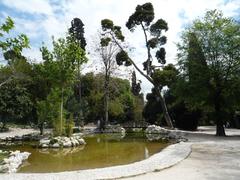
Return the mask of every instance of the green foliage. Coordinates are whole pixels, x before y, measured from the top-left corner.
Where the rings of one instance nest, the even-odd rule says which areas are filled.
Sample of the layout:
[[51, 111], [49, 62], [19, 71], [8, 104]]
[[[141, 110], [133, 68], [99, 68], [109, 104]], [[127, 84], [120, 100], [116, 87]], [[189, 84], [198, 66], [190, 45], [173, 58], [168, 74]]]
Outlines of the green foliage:
[[[134, 109], [138, 104], [134, 103], [135, 99], [131, 91], [130, 84], [128, 80], [123, 80], [119, 78], [112, 77], [110, 79], [109, 90], [108, 88], [109, 94], [109, 119], [110, 123], [113, 122], [122, 122], [134, 120]], [[82, 77], [82, 87], [83, 85], [82, 92], [83, 92], [82, 97], [86, 103], [85, 111], [84, 115], [85, 123], [90, 122], [95, 122], [100, 119], [104, 117], [104, 80], [104, 74], [99, 74], [95, 75], [92, 73], [88, 73]], [[135, 115], [140, 117], [142, 115], [138, 115], [136, 111]], [[141, 114], [139, 106], [139, 113]]]
[[187, 80], [188, 81], [181, 80], [179, 79], [178, 87], [177, 88], [178, 96], [184, 98], [184, 100], [187, 106], [192, 110], [200, 108], [205, 108], [206, 111], [210, 110], [208, 105], [209, 101], [210, 100], [206, 97], [209, 97], [209, 71], [206, 60], [202, 48], [199, 43], [199, 42], [194, 33], [190, 33], [187, 35], [188, 43], [188, 48], [186, 52], [187, 53], [186, 60], [182, 57], [180, 58], [179, 63], [181, 68], [184, 69], [184, 73], [182, 77], [180, 78], [186, 78]]
[[27, 89], [17, 82], [12, 81], [12, 82], [5, 85], [0, 88], [0, 118], [4, 125], [8, 121], [12, 120], [16, 122], [26, 117], [32, 109], [32, 104], [31, 100], [30, 95], [27, 90]]
[[108, 19], [103, 19], [101, 22], [102, 30], [105, 31], [110, 30], [108, 29], [113, 30], [114, 25], [112, 20]]
[[85, 53], [79, 45], [75, 40], [72, 36], [65, 38], [60, 38], [56, 40], [53, 39], [53, 51], [51, 52], [44, 46], [41, 48], [42, 56], [44, 60], [43, 66], [39, 66], [39, 69], [42, 74], [44, 79], [50, 82], [52, 86], [51, 88], [58, 93], [54, 97], [58, 97], [60, 102], [53, 102], [53, 106], [60, 108], [57, 110], [58, 114], [53, 116], [52, 121], [53, 121], [54, 131], [55, 135], [60, 135], [64, 133], [64, 125], [66, 120], [65, 114], [65, 110], [63, 106], [66, 105], [67, 100], [71, 96], [72, 92], [71, 86], [73, 85], [77, 78], [76, 73], [76, 67], [86, 62], [87, 60], [85, 56]]
[[65, 132], [68, 137], [71, 137], [73, 133], [73, 129], [75, 125], [74, 123], [73, 114], [70, 114], [69, 119], [68, 118], [65, 127], [66, 125], [65, 129]]
[[69, 28], [69, 33], [77, 42], [78, 43], [79, 43], [81, 48], [85, 51], [86, 43], [86, 41], [84, 35], [84, 25], [82, 21], [80, 21], [82, 20], [78, 18], [74, 18], [71, 22], [71, 28]]
[[157, 21], [150, 26], [150, 31], [152, 35], [158, 37], [158, 39], [161, 35], [162, 31], [163, 30], [167, 31], [168, 29], [168, 25], [166, 21], [162, 19], [158, 19]]
[[134, 121], [137, 122], [141, 122], [143, 121], [143, 117], [142, 113], [143, 115], [144, 103], [144, 95], [142, 94], [137, 95], [139, 96], [134, 96], [133, 105], [133, 111]]
[[142, 70], [147, 71], [146, 75], [140, 70], [134, 62], [128, 55], [121, 44], [118, 40], [124, 41], [124, 39], [120, 38], [122, 35], [121, 27], [114, 25], [113, 21], [109, 20], [110, 19], [105, 19], [101, 21], [103, 33], [104, 36], [108, 37], [101, 40], [101, 44], [105, 46], [111, 42], [116, 44], [119, 48], [119, 52], [116, 57], [116, 61], [118, 65], [122, 65], [129, 66], [133, 64], [136, 69], [143, 75], [153, 84], [152, 77], [151, 77], [157, 67], [152, 64], [153, 59], [151, 53], [151, 49], [159, 48], [159, 50], [155, 51], [156, 53], [155, 57], [157, 58], [158, 62], [164, 65], [166, 62], [165, 58], [166, 54], [165, 50], [162, 46], [166, 44], [167, 40], [166, 36], [161, 33], [168, 30], [168, 26], [167, 22], [162, 19], [158, 19], [155, 23], [152, 23], [154, 19], [154, 11], [153, 7], [151, 3], [145, 3], [145, 4], [137, 6], [134, 13], [130, 16], [126, 24], [126, 26], [130, 31], [134, 31], [137, 26], [141, 27], [145, 37], [147, 52], [147, 60], [143, 63], [144, 69]]
[[[203, 19], [199, 19], [193, 22], [193, 24], [189, 30], [185, 31], [182, 38], [183, 40], [179, 48], [180, 52], [179, 56], [181, 68], [185, 70], [185, 75], [189, 80], [189, 84], [195, 93], [194, 99], [200, 94], [208, 91], [208, 96], [206, 92], [205, 96], [201, 96], [202, 100], [206, 103], [210, 105], [213, 103], [213, 97], [217, 90], [217, 89], [221, 88], [223, 92], [226, 89], [235, 91], [232, 85], [238, 82], [237, 78], [239, 65], [239, 49], [238, 47], [240, 42], [239, 35], [240, 34], [239, 25], [240, 24], [229, 18], [225, 18], [221, 12], [215, 10], [213, 11], [208, 11]], [[232, 98], [228, 97], [223, 93], [225, 103]], [[225, 107], [232, 107], [232, 103], [231, 101], [231, 105]]]
[[37, 110], [38, 120], [38, 124], [44, 124], [42, 123], [47, 122], [51, 120], [51, 117], [49, 112], [50, 106], [49, 102], [45, 101], [41, 101], [37, 102]]
[[111, 41], [111, 38], [107, 37], [105, 38], [101, 38], [101, 42], [100, 43], [102, 47], [108, 46], [110, 41]]
[[145, 3], [145, 4], [137, 6], [134, 13], [130, 16], [126, 24], [127, 28], [132, 31], [134, 31], [134, 28], [138, 25], [145, 23], [146, 26], [149, 26], [152, 21], [153, 21], [154, 17], [154, 11], [153, 7], [151, 3]]
[[[14, 21], [8, 16], [5, 21], [5, 23], [4, 23], [0, 26], [0, 30], [4, 32], [9, 33], [10, 30], [14, 28]], [[1, 35], [2, 37], [2, 33], [1, 31]]]
[[138, 96], [141, 90], [141, 84], [140, 86], [141, 81], [140, 80], [137, 84], [136, 79], [136, 74], [134, 70], [132, 74], [132, 79], [131, 92], [136, 96]]
[[30, 83], [30, 79], [28, 75], [31, 73], [31, 65], [27, 61], [25, 57], [21, 55], [23, 49], [29, 47], [29, 41], [26, 35], [21, 34], [15, 37], [9, 33], [14, 28], [14, 24], [13, 20], [9, 17], [7, 17], [4, 23], [0, 25], [0, 51], [4, 60], [6, 60], [6, 65], [0, 66], [0, 94], [1, 98], [0, 108], [1, 110], [0, 115], [2, 120], [6, 122], [12, 120], [10, 121], [20, 122], [20, 120], [26, 121], [28, 113], [30, 113], [33, 107], [32, 106], [31, 96], [27, 88], [29, 83]]
[[120, 26], [116, 26], [114, 25], [112, 20], [108, 19], [103, 19], [101, 22], [102, 29], [103, 33], [101, 34], [102, 36], [101, 41], [101, 45], [104, 46], [108, 46], [109, 43], [112, 39], [108, 36], [110, 32], [111, 36], [115, 36], [116, 40], [121, 40], [119, 41], [123, 42], [125, 38], [122, 33], [121, 28]]
[[109, 114], [113, 117], [117, 117], [123, 114], [124, 112], [123, 106], [119, 99], [114, 100], [110, 101], [109, 106]]
[[153, 80], [157, 87], [158, 86], [166, 86], [170, 87], [172, 83], [176, 80], [176, 77], [178, 73], [176, 69], [172, 64], [169, 64], [166, 66], [161, 70], [157, 69], [157, 71], [156, 69], [152, 76]]
[[16, 37], [10, 37], [12, 38], [7, 37], [7, 36], [14, 27], [14, 23], [12, 19], [9, 17], [7, 17], [4, 23], [0, 25], [0, 38], [1, 36], [0, 44], [0, 48], [3, 52], [4, 53], [8, 51], [13, 51], [17, 54], [20, 54], [24, 48], [28, 48], [29, 46], [29, 41], [28, 37], [24, 34], [21, 34]]
[[158, 39], [157, 38], [153, 38], [149, 40], [148, 39], [148, 43], [147, 41], [149, 47], [153, 48], [152, 49], [156, 48], [158, 43]]
[[146, 97], [147, 101], [147, 102], [144, 107], [143, 112], [143, 116], [147, 122], [149, 122], [151, 124], [160, 124], [158, 123], [162, 122], [162, 117], [163, 110], [162, 112], [162, 107], [159, 101], [157, 101], [157, 96], [154, 88], [153, 88], [151, 93], [148, 93]]
[[166, 63], [165, 56], [166, 56], [166, 52], [164, 48], [159, 48], [161, 49], [157, 50], [155, 57], [156, 57], [159, 63], [164, 64]]
[[128, 54], [124, 51], [123, 50], [121, 51], [118, 53], [117, 53], [116, 57], [116, 61], [118, 65], [122, 65], [124, 63], [125, 66], [130, 66], [131, 64], [130, 60], [129, 59]]
[[[187, 92], [191, 92], [192, 96], [186, 95], [187, 101], [192, 107], [196, 107], [215, 113], [215, 119], [218, 127], [217, 132], [218, 135], [224, 135], [223, 122], [224, 114], [236, 111], [236, 105], [239, 101], [238, 96], [239, 92], [236, 92], [235, 85], [240, 83], [239, 78], [240, 58], [239, 60], [240, 28], [239, 23], [230, 18], [227, 18], [223, 16], [222, 12], [215, 10], [206, 12], [205, 18], [195, 20], [191, 26], [182, 34], [182, 42], [179, 46], [179, 63], [184, 73], [183, 77], [188, 88]], [[230, 96], [227, 92], [232, 92]], [[201, 100], [199, 102], [199, 96]]]
[[120, 26], [114, 26], [113, 29], [113, 31], [115, 35], [118, 40], [124, 41], [125, 38], [122, 33], [121, 28]]
[[[0, 87], [0, 112], [2, 121], [7, 121], [11, 120], [25, 123], [28, 121], [34, 122], [37, 120], [40, 130], [46, 122], [47, 127], [53, 127], [54, 131], [54, 135], [71, 135], [74, 122], [78, 117], [80, 103], [77, 101], [78, 97], [78, 89], [79, 77], [78, 71], [80, 66], [87, 61], [84, 49], [86, 44], [83, 40], [84, 26], [82, 22], [77, 19], [73, 20], [68, 36], [64, 38], [52, 39], [53, 49], [49, 50], [44, 44], [40, 49], [43, 61], [36, 64], [30, 64], [25, 57], [21, 55], [22, 49], [28, 47], [28, 40], [26, 36], [20, 35], [11, 39], [6, 37], [15, 24], [8, 18], [5, 24], [0, 27], [1, 39], [0, 48], [4, 57], [8, 64], [0, 67], [0, 82], [2, 83], [9, 78], [11, 80]], [[137, 99], [131, 92], [130, 84], [128, 80], [124, 80], [117, 78], [110, 78], [109, 91], [109, 117], [111, 122], [122, 122], [134, 119], [134, 116], [140, 114], [140, 106], [135, 113], [134, 109], [137, 105]], [[81, 77], [82, 86], [80, 87], [82, 92], [81, 107], [83, 111], [82, 115], [86, 122], [96, 121], [103, 116], [104, 82], [104, 74], [95, 75], [91, 72]], [[120, 26], [116, 26], [106, 21], [105, 32], [109, 32], [109, 28], [117, 40], [124, 41]], [[126, 52], [122, 52], [120, 58], [126, 66], [132, 64], [128, 60], [128, 56]], [[102, 46], [112, 44], [112, 39], [109, 40], [110, 36], [106, 35], [103, 40]]]
[[[29, 41], [26, 35], [22, 34], [21, 34], [16, 37], [10, 37], [13, 35], [9, 35], [10, 31], [14, 28], [14, 24], [13, 20], [9, 17], [7, 17], [6, 22], [1, 25], [0, 26], [0, 38], [1, 36], [0, 43], [0, 51], [3, 56], [4, 60], [6, 60], [7, 64], [6, 64], [4, 69], [8, 69], [8, 71], [5, 75], [5, 70], [2, 71], [0, 68], [0, 75], [1, 73], [0, 80], [0, 88], [10, 82], [14, 79], [18, 79], [19, 77], [20, 72], [17, 71], [20, 69], [15, 69], [17, 65], [21, 64], [24, 59], [26, 62], [26, 58], [21, 55], [22, 50], [29, 47]], [[20, 61], [21, 60], [20, 64], [18, 61]]]

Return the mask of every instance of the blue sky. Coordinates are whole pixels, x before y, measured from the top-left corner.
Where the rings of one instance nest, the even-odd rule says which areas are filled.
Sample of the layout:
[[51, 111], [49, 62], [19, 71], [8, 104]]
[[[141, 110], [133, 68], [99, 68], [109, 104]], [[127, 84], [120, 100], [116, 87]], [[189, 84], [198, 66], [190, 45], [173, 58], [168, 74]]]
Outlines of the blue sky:
[[[75, 17], [79, 17], [85, 25], [85, 34], [88, 45], [87, 49], [91, 52], [94, 47], [93, 43], [96, 39], [97, 31], [100, 27], [100, 23], [101, 19], [108, 18], [112, 19], [117, 24], [123, 27], [123, 31], [130, 46], [135, 48], [133, 55], [132, 53], [133, 59], [139, 59], [138, 63], [141, 67], [141, 63], [145, 60], [146, 55], [143, 46], [144, 39], [141, 32], [137, 30], [133, 35], [125, 27], [125, 23], [130, 15], [133, 13], [137, 4], [142, 4], [146, 2], [152, 2], [155, 10], [155, 17], [164, 19], [168, 22], [169, 30], [166, 34], [168, 41], [166, 47], [168, 63], [175, 63], [177, 49], [175, 45], [179, 40], [179, 35], [186, 25], [196, 18], [203, 16], [206, 10], [219, 9], [223, 11], [224, 15], [239, 18], [240, 16], [240, 0], [147, 0], [149, 1], [141, 0], [0, 0], [0, 22], [2, 23], [7, 16], [12, 17], [15, 22], [16, 27], [14, 33], [26, 33], [30, 39], [31, 49], [25, 50], [24, 54], [32, 60], [41, 61], [41, 56], [39, 50], [42, 42], [50, 46], [51, 38], [52, 36], [59, 37], [63, 36], [69, 27], [71, 20]], [[144, 92], [150, 91], [151, 87], [144, 79], [138, 76], [143, 82], [142, 87]], [[96, 60], [95, 55], [89, 54], [90, 63]]]

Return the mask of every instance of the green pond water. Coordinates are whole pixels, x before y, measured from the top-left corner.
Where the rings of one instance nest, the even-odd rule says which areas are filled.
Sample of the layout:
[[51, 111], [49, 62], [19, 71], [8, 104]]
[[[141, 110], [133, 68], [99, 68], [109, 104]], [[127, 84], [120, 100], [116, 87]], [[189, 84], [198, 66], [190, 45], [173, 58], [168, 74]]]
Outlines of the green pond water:
[[33, 173], [54, 172], [69, 171], [96, 168], [106, 167], [110, 166], [127, 164], [148, 158], [150, 156], [160, 151], [170, 143], [158, 141], [151, 142], [142, 134], [128, 134], [123, 138], [119, 135], [115, 134], [111, 135], [103, 134], [99, 134], [97, 135], [90, 135], [84, 138], [87, 144], [76, 148], [52, 149], [40, 149], [33, 146], [33, 143], [24, 143], [17, 145], [6, 147], [7, 146], [0, 147], [2, 149], [15, 150], [26, 151], [31, 153], [27, 161], [21, 167], [18, 172], [24, 173], [29, 172]]

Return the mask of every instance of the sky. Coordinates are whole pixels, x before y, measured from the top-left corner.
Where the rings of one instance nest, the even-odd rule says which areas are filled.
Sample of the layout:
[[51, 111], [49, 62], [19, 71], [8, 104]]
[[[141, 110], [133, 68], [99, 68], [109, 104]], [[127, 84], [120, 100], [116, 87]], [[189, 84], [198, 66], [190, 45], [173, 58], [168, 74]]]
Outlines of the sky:
[[[100, 24], [101, 20], [106, 18], [114, 20], [114, 24], [122, 26], [123, 34], [125, 35], [128, 45], [133, 48], [133, 52], [130, 54], [132, 59], [136, 61], [138, 65], [142, 68], [142, 62], [146, 60], [147, 56], [146, 51], [144, 48], [144, 37], [142, 32], [138, 29], [133, 33], [129, 32], [125, 26], [125, 24], [131, 14], [135, 11], [135, 7], [139, 4], [143, 4], [150, 1], [153, 5], [155, 13], [155, 19], [161, 18], [167, 21], [169, 29], [165, 34], [168, 40], [165, 46], [167, 52], [166, 57], [167, 63], [176, 63], [176, 54], [177, 52], [176, 43], [180, 41], [180, 35], [184, 28], [190, 24], [195, 19], [203, 16], [207, 10], [217, 9], [222, 10], [225, 16], [229, 17], [233, 17], [240, 20], [240, 0], [147, 0], [149, 1], [141, 0], [0, 0], [0, 23], [3, 23], [5, 18], [9, 16], [14, 20], [15, 24], [14, 34], [22, 33], [26, 34], [30, 40], [31, 49], [24, 50], [24, 55], [30, 59], [37, 62], [41, 61], [41, 55], [39, 49], [43, 42], [51, 48], [51, 37], [62, 37], [66, 34], [67, 30], [70, 26], [71, 20], [76, 17], [80, 18], [85, 25], [85, 35], [87, 42], [87, 48], [89, 60], [89, 66], [86, 66], [86, 72], [90, 69], [96, 69], [97, 63], [94, 63], [96, 56], [92, 51], [94, 47], [94, 43], [97, 37], [97, 33], [100, 29]], [[146, 93], [151, 91], [152, 86], [141, 75], [137, 73], [137, 78], [142, 81], [142, 92]], [[134, 67], [128, 67], [130, 68], [121, 70], [128, 72], [132, 71]]]

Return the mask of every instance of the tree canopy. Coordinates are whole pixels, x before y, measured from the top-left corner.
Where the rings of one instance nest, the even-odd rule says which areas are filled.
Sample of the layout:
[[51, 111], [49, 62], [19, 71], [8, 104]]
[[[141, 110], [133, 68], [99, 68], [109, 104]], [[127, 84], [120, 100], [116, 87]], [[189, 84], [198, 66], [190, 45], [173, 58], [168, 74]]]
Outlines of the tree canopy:
[[182, 41], [179, 45], [179, 64], [184, 73], [183, 74], [185, 81], [184, 85], [186, 90], [191, 93], [191, 96], [185, 94], [186, 102], [190, 104], [190, 106], [200, 108], [214, 113], [214, 115], [217, 127], [217, 135], [225, 135], [224, 128], [224, 114], [230, 111], [234, 112], [238, 109], [239, 103], [238, 97], [240, 81], [239, 80], [240, 61], [239, 57], [240, 49], [240, 24], [234, 20], [223, 16], [222, 12], [215, 10], [206, 12], [204, 18], [195, 20], [189, 28], [183, 32]]
[[122, 43], [124, 42], [125, 38], [122, 33], [121, 27], [114, 25], [113, 21], [109, 19], [104, 19], [101, 21], [102, 29], [104, 33], [107, 37], [102, 38], [102, 42], [106, 47], [111, 42], [115, 43], [119, 48], [119, 52], [116, 56], [116, 61], [118, 65], [123, 65], [128, 66], [133, 65], [135, 69], [151, 83], [152, 83], [156, 90], [158, 95], [158, 99], [162, 105], [163, 113], [169, 127], [173, 127], [171, 119], [168, 112], [166, 104], [164, 98], [161, 94], [161, 91], [165, 83], [155, 81], [161, 79], [163, 75], [166, 79], [168, 73], [159, 73], [166, 70], [160, 68], [153, 63], [152, 50], [156, 49], [155, 57], [159, 64], [160, 62], [160, 67], [163, 67], [166, 62], [165, 58], [166, 52], [164, 46], [166, 44], [167, 40], [163, 33], [168, 30], [168, 26], [166, 21], [162, 19], [159, 19], [153, 22], [154, 18], [154, 11], [153, 7], [151, 3], [146, 3], [142, 5], [137, 5], [135, 12], [131, 15], [126, 23], [126, 27], [132, 32], [139, 26], [143, 32], [145, 42], [145, 46], [147, 51], [147, 60], [143, 60], [143, 70], [140, 69], [132, 58], [130, 58]]

